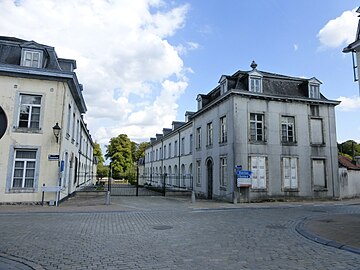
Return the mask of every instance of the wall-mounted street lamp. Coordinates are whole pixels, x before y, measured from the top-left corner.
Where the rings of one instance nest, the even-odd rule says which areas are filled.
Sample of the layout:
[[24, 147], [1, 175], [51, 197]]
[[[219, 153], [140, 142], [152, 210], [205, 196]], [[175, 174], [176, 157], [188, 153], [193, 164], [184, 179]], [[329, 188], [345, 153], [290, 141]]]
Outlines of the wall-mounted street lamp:
[[57, 122], [55, 126], [53, 126], [53, 130], [54, 136], [56, 137], [56, 141], [58, 144], [58, 141], [61, 129]]

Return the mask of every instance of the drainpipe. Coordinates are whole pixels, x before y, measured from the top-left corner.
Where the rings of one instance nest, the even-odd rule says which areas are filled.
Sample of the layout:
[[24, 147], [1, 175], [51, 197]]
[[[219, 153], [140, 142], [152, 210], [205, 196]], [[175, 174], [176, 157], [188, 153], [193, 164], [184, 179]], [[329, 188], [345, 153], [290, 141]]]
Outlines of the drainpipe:
[[180, 169], [181, 159], [181, 148], [180, 143], [181, 145], [180, 138], [180, 130], [178, 130], [178, 172], [179, 186], [180, 189], [181, 180], [180, 173], [181, 167]]
[[[336, 172], [334, 175], [333, 153], [332, 148], [332, 144], [331, 133], [329, 134], [330, 144], [330, 160], [332, 175], [332, 188], [333, 198], [335, 198], [335, 184], [334, 182], [335, 178], [338, 178], [338, 174], [340, 173]], [[329, 104], [327, 108], [328, 110], [328, 120], [329, 130], [331, 130], [330, 125], [331, 127], [330, 115]]]

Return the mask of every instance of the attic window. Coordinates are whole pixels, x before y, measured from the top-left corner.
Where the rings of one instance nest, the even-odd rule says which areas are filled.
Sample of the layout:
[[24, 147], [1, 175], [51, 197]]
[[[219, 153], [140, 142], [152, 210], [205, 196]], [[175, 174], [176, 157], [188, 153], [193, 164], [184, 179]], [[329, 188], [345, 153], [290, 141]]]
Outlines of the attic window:
[[262, 82], [261, 77], [252, 77], [252, 75], [249, 79], [249, 91], [258, 93], [262, 93]]
[[198, 110], [202, 109], [202, 97], [199, 95], [198, 94], [197, 101], [197, 108]]
[[42, 63], [42, 52], [37, 50], [34, 50], [24, 49], [22, 53], [22, 66], [31, 67], [40, 68]]
[[318, 99], [320, 99], [320, 92], [319, 88], [320, 88], [319, 84], [310, 84], [309, 87], [309, 98]]

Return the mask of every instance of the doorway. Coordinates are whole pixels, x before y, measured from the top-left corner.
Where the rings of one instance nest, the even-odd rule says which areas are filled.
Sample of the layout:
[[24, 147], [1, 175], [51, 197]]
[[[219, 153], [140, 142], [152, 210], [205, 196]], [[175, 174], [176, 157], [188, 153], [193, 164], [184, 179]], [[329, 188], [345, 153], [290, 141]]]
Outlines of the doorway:
[[206, 162], [207, 170], [207, 197], [208, 199], [212, 199], [213, 191], [213, 163], [211, 159], [208, 159], [207, 164]]

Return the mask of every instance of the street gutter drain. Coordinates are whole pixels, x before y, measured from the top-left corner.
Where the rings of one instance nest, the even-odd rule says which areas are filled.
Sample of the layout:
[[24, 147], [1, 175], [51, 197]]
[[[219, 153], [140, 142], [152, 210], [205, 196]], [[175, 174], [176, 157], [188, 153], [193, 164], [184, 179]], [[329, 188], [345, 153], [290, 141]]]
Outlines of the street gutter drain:
[[153, 229], [158, 230], [166, 230], [174, 228], [172, 226], [162, 225], [156, 225], [158, 226], [153, 226]]

